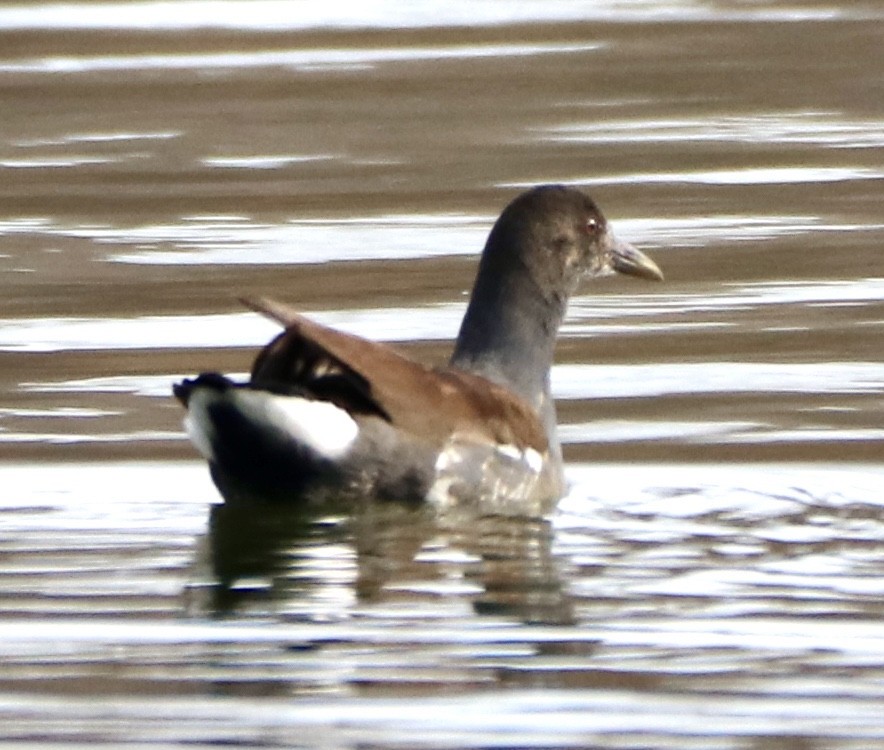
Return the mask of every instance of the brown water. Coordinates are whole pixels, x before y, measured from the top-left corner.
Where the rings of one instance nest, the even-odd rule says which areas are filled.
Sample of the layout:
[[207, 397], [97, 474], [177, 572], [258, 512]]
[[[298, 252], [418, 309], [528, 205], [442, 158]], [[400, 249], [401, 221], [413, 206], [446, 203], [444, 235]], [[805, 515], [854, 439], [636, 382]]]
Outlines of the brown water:
[[[878, 2], [458, 2], [412, 9], [396, 2], [348, 10], [267, 2], [216, 4], [186, 1], [0, 7], [0, 742], [21, 745], [326, 747], [872, 748], [884, 746], [884, 214], [884, 15]], [[207, 368], [241, 373], [275, 328], [237, 306], [237, 294], [274, 295], [342, 328], [401, 344], [426, 362], [445, 360], [484, 237], [499, 209], [524, 185], [568, 181], [591, 190], [621, 235], [651, 253], [668, 275], [664, 286], [608, 278], [587, 286], [572, 305], [553, 378], [572, 489], [550, 520], [438, 521], [417, 511], [375, 508], [346, 518], [255, 517], [221, 508], [207, 472], [183, 436], [170, 382]]]

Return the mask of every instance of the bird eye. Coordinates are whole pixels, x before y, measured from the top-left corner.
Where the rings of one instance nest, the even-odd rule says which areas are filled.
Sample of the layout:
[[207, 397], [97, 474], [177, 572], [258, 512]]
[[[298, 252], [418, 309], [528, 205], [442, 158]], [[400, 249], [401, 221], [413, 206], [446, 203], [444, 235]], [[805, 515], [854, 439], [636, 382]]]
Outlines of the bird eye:
[[598, 231], [599, 227], [599, 220], [595, 218], [591, 218], [587, 220], [585, 227], [585, 231], [589, 234], [594, 234]]

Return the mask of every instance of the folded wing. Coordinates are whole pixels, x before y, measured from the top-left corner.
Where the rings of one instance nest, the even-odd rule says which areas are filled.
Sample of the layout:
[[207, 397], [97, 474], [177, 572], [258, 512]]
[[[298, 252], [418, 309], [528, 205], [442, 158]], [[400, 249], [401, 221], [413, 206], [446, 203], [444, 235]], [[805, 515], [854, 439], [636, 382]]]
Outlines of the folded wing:
[[279, 392], [305, 392], [320, 400], [327, 400], [354, 414], [374, 415], [409, 433], [440, 446], [455, 433], [467, 438], [546, 452], [547, 443], [543, 427], [531, 406], [509, 391], [475, 375], [452, 368], [432, 369], [408, 359], [387, 345], [369, 341], [315, 323], [284, 304], [265, 299], [242, 299], [245, 306], [276, 321], [285, 327], [285, 331], [267, 345], [254, 362], [251, 377], [253, 386]]

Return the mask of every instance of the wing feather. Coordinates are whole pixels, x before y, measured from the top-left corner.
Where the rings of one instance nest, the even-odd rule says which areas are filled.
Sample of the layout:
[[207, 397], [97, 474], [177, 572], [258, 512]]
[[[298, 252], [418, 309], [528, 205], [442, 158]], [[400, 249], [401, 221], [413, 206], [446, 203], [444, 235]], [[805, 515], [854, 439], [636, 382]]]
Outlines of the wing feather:
[[530, 405], [508, 390], [476, 375], [453, 368], [431, 369], [411, 360], [389, 345], [371, 341], [327, 327], [310, 320], [285, 304], [265, 299], [242, 299], [246, 306], [280, 323], [286, 329], [257, 356], [252, 372], [252, 383], [269, 388], [301, 388], [352, 411], [380, 416], [402, 430], [441, 446], [454, 434], [543, 452], [548, 449], [545, 433], [537, 415]]

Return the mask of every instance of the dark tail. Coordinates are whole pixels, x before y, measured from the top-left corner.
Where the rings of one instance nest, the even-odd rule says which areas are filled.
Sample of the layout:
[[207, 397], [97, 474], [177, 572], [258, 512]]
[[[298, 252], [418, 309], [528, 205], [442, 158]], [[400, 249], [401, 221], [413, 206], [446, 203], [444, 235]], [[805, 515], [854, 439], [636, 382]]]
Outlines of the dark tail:
[[234, 383], [219, 373], [211, 372], [199, 374], [195, 379], [185, 379], [178, 383], [173, 384], [172, 391], [175, 398], [186, 408], [188, 405], [190, 397], [195, 388], [202, 387], [208, 387], [219, 391], [223, 391], [234, 386]]

